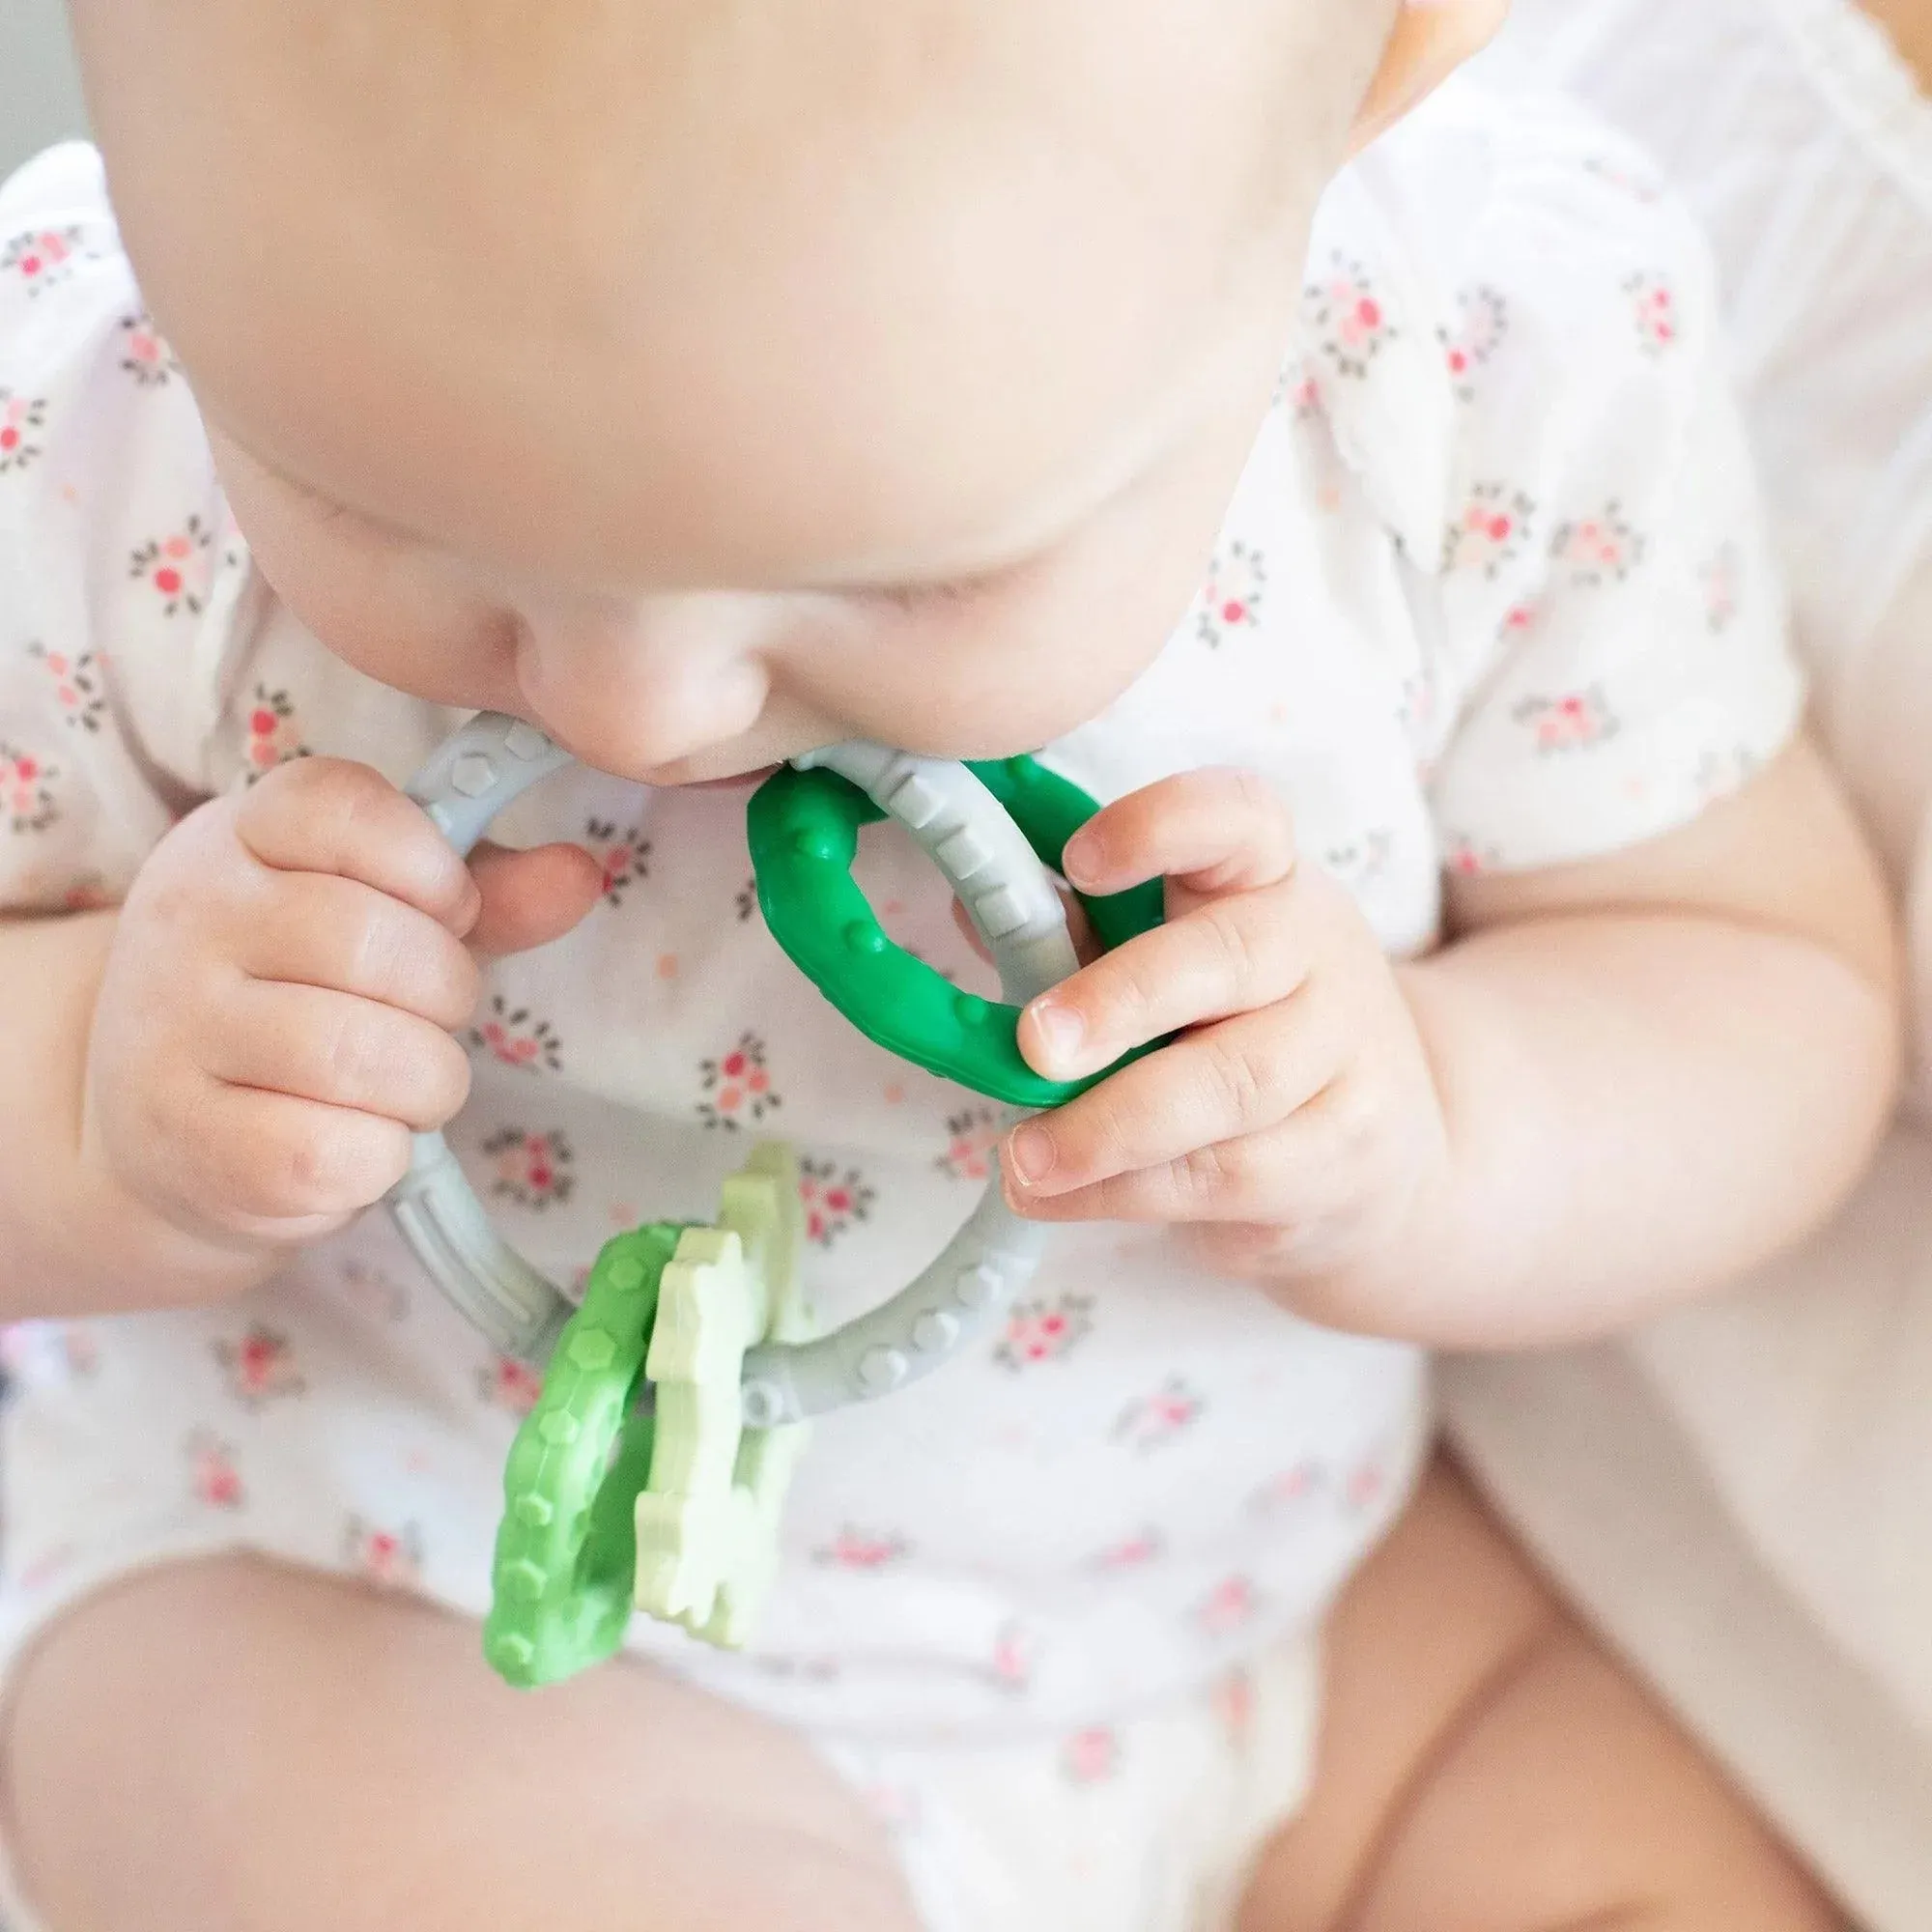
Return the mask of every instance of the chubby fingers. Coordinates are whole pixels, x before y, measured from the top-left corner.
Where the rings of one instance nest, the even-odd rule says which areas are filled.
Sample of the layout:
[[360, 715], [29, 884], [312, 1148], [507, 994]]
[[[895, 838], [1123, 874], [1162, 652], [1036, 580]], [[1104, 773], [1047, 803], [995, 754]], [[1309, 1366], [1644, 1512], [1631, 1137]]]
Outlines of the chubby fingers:
[[375, 1001], [311, 985], [243, 980], [229, 989], [219, 1026], [209, 1030], [205, 1070], [228, 1085], [281, 1094], [375, 1116], [423, 1132], [440, 1127], [459, 1110], [469, 1092], [470, 1065], [455, 1038], [431, 1022]]
[[1306, 974], [1307, 958], [1294, 924], [1295, 873], [1293, 830], [1286, 808], [1262, 780], [1242, 771], [1209, 770], [1160, 781], [1103, 810], [1067, 844], [1066, 872], [1082, 890], [1108, 895], [1163, 875], [1168, 881], [1168, 923], [1122, 946], [1031, 1003], [1021, 1020], [1017, 1043], [1033, 1069], [1053, 1080], [1086, 1078], [1136, 1047], [1181, 1028], [1247, 1010], [1289, 997]]
[[1112, 894], [1163, 875], [1193, 896], [1236, 893], [1277, 884], [1291, 874], [1296, 862], [1293, 824], [1285, 802], [1261, 775], [1240, 768], [1204, 768], [1158, 781], [1104, 807], [1068, 840], [1063, 859], [1065, 873], [1075, 887], [1088, 894]]
[[255, 980], [331, 989], [382, 1004], [451, 1030], [465, 1024], [474, 1007], [481, 979], [470, 950], [443, 924], [416, 907], [354, 879], [326, 874], [264, 871], [251, 894], [235, 950], [235, 962]]
[[424, 811], [373, 768], [344, 760], [317, 757], [291, 761], [271, 771], [243, 798], [235, 817], [236, 834], [246, 850], [263, 865], [278, 871], [327, 874], [357, 882], [415, 909], [462, 938], [476, 922], [482, 895], [469, 868]]
[[1010, 1135], [1003, 1164], [1014, 1202], [1031, 1211], [1063, 1197], [1086, 1194], [1119, 1178], [1182, 1161], [1201, 1151], [1275, 1126], [1316, 1099], [1336, 1076], [1343, 1060], [1343, 1043], [1314, 1001], [1292, 1000], [1198, 1029], [1156, 1054], [1134, 1063], [1063, 1107], [1023, 1123]]
[[1176, 1031], [1260, 1009], [1291, 998], [1304, 982], [1310, 965], [1303, 936], [1296, 928], [1293, 882], [1274, 888], [1211, 901], [1105, 954], [1029, 1005], [1021, 1018], [1018, 1039], [1022, 1052], [1035, 1070], [1052, 1079], [1079, 1079], [1097, 1072], [1129, 1051]]

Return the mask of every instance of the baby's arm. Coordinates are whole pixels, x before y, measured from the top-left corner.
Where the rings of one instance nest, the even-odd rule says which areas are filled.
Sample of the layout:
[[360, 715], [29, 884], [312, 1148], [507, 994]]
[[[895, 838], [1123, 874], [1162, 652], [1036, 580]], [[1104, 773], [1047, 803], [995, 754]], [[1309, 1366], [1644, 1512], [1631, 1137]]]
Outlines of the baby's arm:
[[469, 942], [506, 951], [566, 930], [588, 904], [582, 853], [488, 854], [473, 877], [425, 815], [371, 769], [328, 758], [282, 765], [243, 796], [214, 800], [189, 815], [152, 852], [119, 912], [0, 923], [0, 1319], [196, 1303], [242, 1290], [270, 1274], [292, 1247], [327, 1234], [380, 1198], [407, 1165], [410, 1131], [442, 1125], [468, 1094], [468, 1061], [448, 1031], [469, 1017], [478, 980]]
[[1096, 962], [1029, 1009], [1021, 1043], [1040, 1070], [1071, 1077], [1179, 1026], [1182, 1037], [1013, 1137], [1006, 1165], [1017, 1206], [1042, 1220], [1112, 1218], [1193, 1224], [1212, 1265], [1267, 1283], [1295, 1310], [1332, 1323], [1452, 1346], [1516, 1345], [1591, 1335], [1727, 1279], [1817, 1222], [1851, 1183], [1884, 1121], [1897, 1073], [1893, 936], [1877, 869], [1820, 759], [1802, 742], [1690, 826], [1610, 859], [1457, 887], [1451, 943], [1424, 962], [1391, 966], [1348, 894], [1316, 867], [1295, 863], [1287, 813], [1259, 782], [1208, 772], [1168, 781], [1107, 808], [1066, 858], [1082, 890], [1112, 891], [1157, 872], [1169, 875], [1170, 923]]
[[1888, 898], [1877, 868], [1818, 753], [1801, 740], [1744, 790], [1675, 833], [1619, 855], [1553, 870], [1461, 880], [1451, 890], [1456, 941], [1402, 974], [1448, 1122], [1455, 1180], [1424, 1233], [1436, 1339], [1455, 1344], [1536, 1344], [1592, 1334], [1728, 1280], [1819, 1223], [1857, 1179], [1890, 1108], [1898, 1070], [1897, 964]]

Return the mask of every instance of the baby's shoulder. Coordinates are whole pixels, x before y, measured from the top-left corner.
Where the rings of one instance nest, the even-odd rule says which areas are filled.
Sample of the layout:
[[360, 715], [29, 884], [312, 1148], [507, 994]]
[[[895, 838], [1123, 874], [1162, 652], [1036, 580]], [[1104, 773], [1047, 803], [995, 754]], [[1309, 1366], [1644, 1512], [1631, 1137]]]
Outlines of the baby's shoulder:
[[[1641, 149], [1577, 100], [1525, 83], [1464, 78], [1452, 82], [1342, 172], [1317, 211], [1311, 261], [1354, 250], [1390, 275], [1392, 297], [1421, 323], [1453, 323], [1471, 286], [1493, 281], [1535, 316], [1558, 316], [1590, 335], [1605, 327], [1626, 336], [1638, 317], [1622, 296], [1638, 269], [1671, 270], [1711, 280], [1711, 256], [1697, 222]], [[1664, 325], [1655, 323], [1638, 332], [1647, 351], [1674, 339]]]
[[75, 745], [127, 739], [146, 779], [173, 809], [253, 779], [282, 760], [314, 753], [359, 757], [400, 777], [447, 730], [452, 714], [383, 688], [330, 656], [266, 588], [228, 510], [202, 417], [184, 372], [148, 309], [122, 242], [100, 156], [84, 142], [48, 149], [0, 185], [0, 709], [18, 720], [53, 692], [71, 739], [61, 764], [76, 765]]
[[1721, 353], [1720, 304], [1713, 260], [1695, 221], [1639, 150], [1575, 101], [1532, 88], [1470, 78], [1455, 81], [1344, 171], [1321, 200], [1312, 231], [1301, 320], [1298, 373], [1306, 408], [1321, 414], [1373, 503], [1420, 562], [1439, 547], [1451, 505], [1486, 480], [1550, 484], [1580, 462], [1666, 462]]

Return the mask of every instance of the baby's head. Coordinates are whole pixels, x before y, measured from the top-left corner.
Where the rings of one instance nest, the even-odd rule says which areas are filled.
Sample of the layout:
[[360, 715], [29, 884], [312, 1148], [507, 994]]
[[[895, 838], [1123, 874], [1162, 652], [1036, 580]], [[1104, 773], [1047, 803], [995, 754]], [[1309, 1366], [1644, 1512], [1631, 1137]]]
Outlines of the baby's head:
[[1025, 750], [1094, 715], [1153, 657], [1192, 592], [1287, 343], [1312, 202], [1351, 143], [1476, 43], [1501, 0], [75, 0], [76, 29], [119, 213], [149, 299], [192, 376], [236, 513], [270, 582], [334, 652], [386, 682], [445, 702], [520, 712], [605, 769], [660, 781], [724, 776], [856, 734], [955, 756]]

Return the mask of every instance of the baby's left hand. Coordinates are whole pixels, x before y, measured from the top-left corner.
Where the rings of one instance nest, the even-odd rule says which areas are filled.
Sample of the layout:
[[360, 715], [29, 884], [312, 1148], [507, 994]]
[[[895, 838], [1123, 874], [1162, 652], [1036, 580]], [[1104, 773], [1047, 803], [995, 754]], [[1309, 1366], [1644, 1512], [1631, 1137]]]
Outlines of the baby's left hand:
[[1003, 1161], [1009, 1203], [1032, 1220], [1190, 1223], [1209, 1266], [1224, 1273], [1287, 1282], [1345, 1274], [1406, 1248], [1448, 1186], [1449, 1150], [1444, 1116], [1418, 1031], [1392, 966], [1348, 893], [1315, 865], [1297, 865], [1290, 813], [1262, 778], [1237, 770], [1201, 770], [1161, 781], [1108, 806], [1069, 843], [1064, 863], [1070, 881], [1088, 895], [1115, 893], [1158, 875], [1167, 879], [1167, 923], [1096, 959], [1026, 1009], [1018, 1037], [1027, 1061], [1048, 1078], [1079, 1078], [1146, 1041], [1179, 1030], [1179, 1037], [1054, 1112], [1022, 1123], [1007, 1140]]

